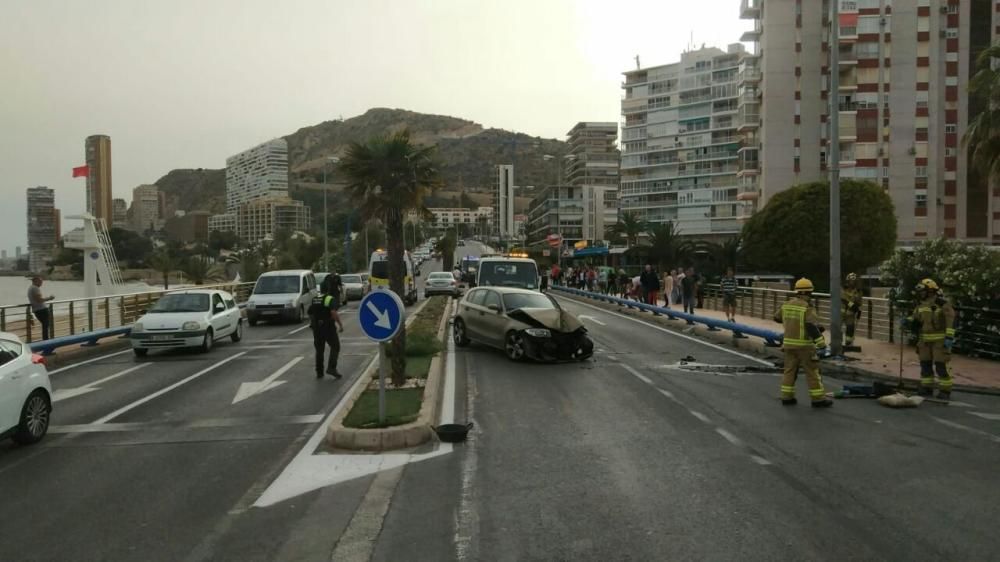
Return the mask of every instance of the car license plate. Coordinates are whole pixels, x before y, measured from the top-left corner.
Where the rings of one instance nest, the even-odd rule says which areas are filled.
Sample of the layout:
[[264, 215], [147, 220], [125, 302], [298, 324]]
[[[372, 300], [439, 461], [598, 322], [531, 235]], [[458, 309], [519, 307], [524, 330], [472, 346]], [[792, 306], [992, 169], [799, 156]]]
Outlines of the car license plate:
[[167, 341], [171, 339], [171, 335], [155, 335], [150, 338], [153, 341]]
[[261, 312], [264, 315], [274, 315], [278, 313], [278, 311], [274, 310], [266, 310]]

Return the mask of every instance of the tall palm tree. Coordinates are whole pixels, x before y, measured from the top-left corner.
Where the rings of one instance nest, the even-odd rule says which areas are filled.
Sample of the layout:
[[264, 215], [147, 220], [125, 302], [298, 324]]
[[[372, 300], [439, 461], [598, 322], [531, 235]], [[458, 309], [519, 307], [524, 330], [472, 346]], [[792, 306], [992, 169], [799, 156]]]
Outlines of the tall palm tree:
[[969, 87], [973, 104], [982, 111], [971, 120], [962, 143], [970, 148], [970, 158], [974, 164], [987, 179], [992, 178], [1000, 180], [1000, 66], [994, 68], [993, 61], [1000, 60], [1000, 44], [985, 49], [977, 58], [975, 75], [970, 81]]
[[649, 228], [648, 224], [644, 221], [640, 219], [637, 213], [627, 212], [623, 212], [620, 216], [618, 222], [613, 225], [609, 228], [609, 234], [615, 236], [619, 236], [625, 239], [626, 247], [632, 247], [638, 245], [638, 237]]
[[435, 246], [435, 250], [441, 253], [442, 259], [442, 264], [445, 270], [450, 270], [454, 263], [457, 242], [454, 230], [448, 229], [444, 235], [440, 237]]
[[166, 248], [162, 248], [154, 253], [148, 260], [149, 265], [158, 272], [161, 273], [165, 290], [169, 289], [169, 275], [177, 266], [177, 262], [171, 253]]
[[[363, 143], [351, 142], [338, 167], [348, 183], [347, 190], [350, 200], [356, 204], [362, 217], [368, 220], [380, 219], [386, 225], [389, 278], [390, 289], [400, 295], [405, 295], [404, 278], [404, 217], [408, 210], [424, 210], [423, 199], [440, 185], [440, 169], [433, 157], [435, 147], [421, 147], [411, 143], [409, 131], [405, 130], [394, 134], [374, 137]], [[390, 349], [392, 361], [392, 378], [394, 385], [399, 386], [405, 382], [405, 326], [393, 341]]]
[[681, 238], [679, 229], [675, 228], [673, 221], [654, 225], [647, 231], [649, 238], [649, 246], [645, 249], [651, 260], [655, 261], [658, 268], [662, 271], [665, 266], [672, 267], [679, 267], [682, 261], [690, 257], [693, 249], [691, 242]]
[[200, 256], [192, 256], [184, 261], [182, 270], [187, 278], [196, 285], [201, 285], [207, 282], [214, 282], [223, 280], [223, 271], [218, 267], [214, 265], [211, 259]]

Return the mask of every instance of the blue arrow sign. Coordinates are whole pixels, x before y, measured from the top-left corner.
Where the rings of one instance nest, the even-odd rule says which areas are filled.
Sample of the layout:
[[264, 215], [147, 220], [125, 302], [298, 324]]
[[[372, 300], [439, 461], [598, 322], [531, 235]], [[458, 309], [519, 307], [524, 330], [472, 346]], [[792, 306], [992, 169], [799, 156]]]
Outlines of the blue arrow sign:
[[378, 342], [384, 342], [390, 340], [397, 334], [405, 319], [405, 313], [404, 304], [397, 294], [388, 289], [372, 291], [361, 300], [359, 307], [359, 320], [362, 330], [369, 339]]

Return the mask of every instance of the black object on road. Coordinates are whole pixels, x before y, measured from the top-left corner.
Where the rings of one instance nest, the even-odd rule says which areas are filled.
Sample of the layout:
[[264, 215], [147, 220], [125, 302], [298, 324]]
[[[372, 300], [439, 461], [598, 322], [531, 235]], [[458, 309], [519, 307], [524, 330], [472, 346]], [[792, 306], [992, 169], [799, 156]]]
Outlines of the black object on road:
[[470, 422], [466, 424], [443, 424], [434, 428], [436, 433], [442, 442], [454, 443], [463, 442], [466, 440], [468, 433], [472, 428], [474, 424]]

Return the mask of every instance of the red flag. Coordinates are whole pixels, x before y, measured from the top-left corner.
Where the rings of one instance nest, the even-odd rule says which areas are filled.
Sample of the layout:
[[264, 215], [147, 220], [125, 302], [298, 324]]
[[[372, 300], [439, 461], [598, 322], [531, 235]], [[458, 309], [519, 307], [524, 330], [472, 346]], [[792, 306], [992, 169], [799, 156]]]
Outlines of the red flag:
[[86, 165], [72, 168], [72, 178], [81, 177], [87, 177], [89, 174], [89, 166]]

